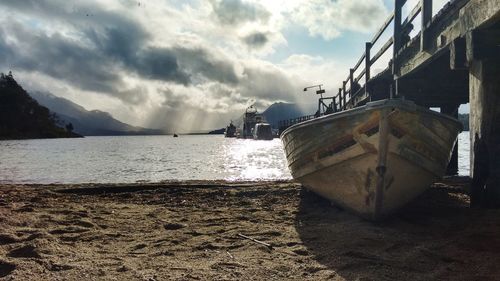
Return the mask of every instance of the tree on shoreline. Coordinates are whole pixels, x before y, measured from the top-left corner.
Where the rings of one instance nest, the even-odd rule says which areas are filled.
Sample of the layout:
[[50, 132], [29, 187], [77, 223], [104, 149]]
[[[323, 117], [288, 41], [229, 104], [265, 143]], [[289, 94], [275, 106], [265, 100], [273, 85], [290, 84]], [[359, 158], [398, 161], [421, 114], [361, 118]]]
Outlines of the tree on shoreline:
[[6, 75], [0, 72], [0, 139], [19, 139], [44, 138], [82, 137], [81, 136], [58, 126], [57, 125], [57, 117], [46, 108], [38, 104], [38, 102], [29, 96], [27, 92], [16, 82], [11, 71]]

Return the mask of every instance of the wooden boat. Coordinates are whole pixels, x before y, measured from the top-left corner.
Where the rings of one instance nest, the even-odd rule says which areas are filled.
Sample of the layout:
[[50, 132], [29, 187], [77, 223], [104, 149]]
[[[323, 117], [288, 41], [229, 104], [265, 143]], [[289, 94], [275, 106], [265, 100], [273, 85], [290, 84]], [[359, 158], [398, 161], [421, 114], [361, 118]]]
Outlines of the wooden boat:
[[445, 115], [417, 106], [413, 102], [394, 99], [372, 102], [360, 107], [321, 117], [291, 126], [282, 133], [281, 138], [285, 149], [287, 161], [293, 177], [307, 188], [343, 207], [369, 219], [377, 220], [403, 206], [423, 192], [430, 184], [444, 175], [458, 134], [462, 126], [458, 121]]

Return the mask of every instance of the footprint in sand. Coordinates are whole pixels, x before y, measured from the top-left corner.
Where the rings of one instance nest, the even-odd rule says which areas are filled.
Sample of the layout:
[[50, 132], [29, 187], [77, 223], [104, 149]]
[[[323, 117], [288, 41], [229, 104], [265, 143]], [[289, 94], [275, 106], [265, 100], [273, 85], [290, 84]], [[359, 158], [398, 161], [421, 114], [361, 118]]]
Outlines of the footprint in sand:
[[13, 235], [7, 234], [0, 234], [0, 245], [4, 245], [8, 244], [17, 243], [21, 241], [19, 238]]
[[296, 250], [291, 250], [296, 254], [301, 256], [305, 256], [309, 255], [309, 252], [307, 250], [303, 249], [294, 249]]
[[168, 223], [164, 224], [164, 229], [167, 230], [176, 230], [181, 229], [185, 227], [186, 227], [186, 225], [178, 223]]
[[37, 250], [36, 246], [29, 244], [12, 250], [7, 254], [7, 256], [15, 258], [41, 258], [41, 257]]
[[68, 226], [70, 227], [61, 228], [49, 231], [50, 234], [54, 234], [56, 235], [60, 234], [77, 233], [81, 233], [91, 231], [87, 228], [71, 226]]
[[33, 205], [27, 204], [29, 205], [25, 205], [17, 209], [16, 209], [12, 211], [19, 212], [34, 212], [34, 210]]
[[75, 220], [71, 222], [72, 224], [88, 228], [92, 228], [96, 226], [92, 223], [88, 221], [84, 220]]
[[147, 247], [147, 244], [141, 243], [142, 244], [138, 244], [132, 247], [130, 253], [133, 253], [139, 250], [143, 249]]
[[1, 260], [0, 261], [0, 278], [5, 277], [9, 275], [16, 269], [16, 265], [12, 263]]

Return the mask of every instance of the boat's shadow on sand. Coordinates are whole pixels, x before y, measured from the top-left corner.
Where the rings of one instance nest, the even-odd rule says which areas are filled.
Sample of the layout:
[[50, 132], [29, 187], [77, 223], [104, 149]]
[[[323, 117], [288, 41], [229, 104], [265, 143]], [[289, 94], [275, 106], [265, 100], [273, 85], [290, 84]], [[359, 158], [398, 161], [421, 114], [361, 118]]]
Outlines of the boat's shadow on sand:
[[319, 263], [332, 270], [342, 277], [349, 280], [498, 280], [500, 260], [500, 212], [496, 210], [473, 210], [468, 207], [468, 197], [462, 190], [443, 184], [437, 184], [402, 210], [382, 222], [374, 223], [359, 218], [334, 206], [328, 201], [302, 188], [299, 209], [295, 224], [303, 244]]

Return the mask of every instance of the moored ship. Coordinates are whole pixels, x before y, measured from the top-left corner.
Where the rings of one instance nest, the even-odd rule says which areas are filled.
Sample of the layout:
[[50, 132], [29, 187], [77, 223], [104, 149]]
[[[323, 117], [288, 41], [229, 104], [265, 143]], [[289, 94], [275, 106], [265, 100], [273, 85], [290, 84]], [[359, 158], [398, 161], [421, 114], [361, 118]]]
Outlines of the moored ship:
[[236, 125], [235, 127], [232, 121], [231, 121], [229, 125], [226, 128], [224, 134], [226, 138], [232, 138], [236, 137]]
[[250, 105], [245, 111], [242, 117], [241, 123], [239, 125], [236, 130], [236, 138], [255, 138], [253, 133], [257, 124], [264, 123], [266, 122], [264, 116], [258, 112], [254, 105]]

